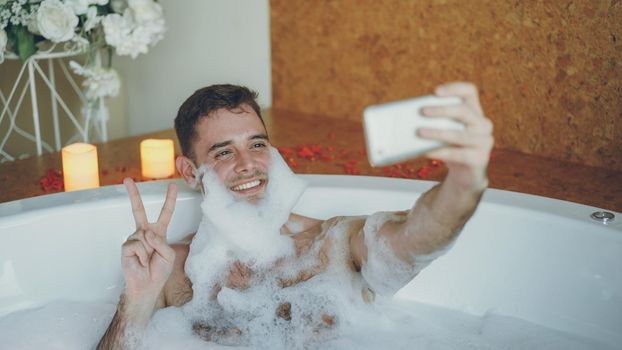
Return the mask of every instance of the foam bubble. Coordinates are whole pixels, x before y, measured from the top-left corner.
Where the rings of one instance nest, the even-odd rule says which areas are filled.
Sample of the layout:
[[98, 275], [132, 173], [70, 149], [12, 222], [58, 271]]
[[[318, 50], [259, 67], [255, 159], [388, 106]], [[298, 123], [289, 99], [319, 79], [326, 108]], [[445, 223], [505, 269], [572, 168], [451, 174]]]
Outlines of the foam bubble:
[[402, 221], [406, 218], [393, 212], [379, 212], [367, 217], [364, 228], [365, 242], [367, 249], [367, 258], [366, 262], [362, 267], [361, 273], [365, 279], [370, 285], [374, 291], [382, 295], [391, 296], [413, 279], [417, 274], [437, 258], [447, 252], [453, 242], [446, 246], [430, 254], [412, 256], [412, 263], [407, 263], [396, 256], [385, 239], [378, 236], [378, 232], [383, 225], [388, 221]]
[[281, 235], [281, 228], [287, 221], [291, 211], [306, 187], [306, 183], [291, 172], [278, 152], [271, 148], [272, 164], [268, 173], [268, 182], [265, 195], [255, 203], [251, 203], [245, 200], [235, 198], [211, 169], [202, 166], [203, 178], [203, 185], [206, 195], [201, 206], [204, 216], [195, 239], [198, 238], [197, 245], [193, 241], [192, 254], [199, 249], [203, 250], [208, 240], [212, 247], [217, 245], [238, 256], [249, 257], [258, 261], [267, 261], [281, 255], [291, 249], [291, 239]]
[[[306, 187], [306, 183], [292, 173], [276, 150], [271, 148], [272, 163], [268, 173], [268, 181], [265, 195], [254, 203], [235, 198], [211, 169], [204, 167], [200, 168], [205, 196], [201, 207], [204, 215], [191, 246], [185, 269], [193, 284], [193, 299], [184, 309], [189, 316], [197, 322], [213, 324], [217, 323], [220, 328], [231, 328], [233, 323], [225, 322], [227, 310], [223, 309], [222, 296], [221, 303], [214, 299], [214, 290], [223, 287], [221, 282], [226, 280], [231, 265], [236, 261], [254, 270], [265, 270], [277, 259], [294, 254], [293, 240], [281, 233], [281, 228], [287, 221], [291, 211]], [[225, 296], [226, 287], [219, 292]], [[229, 307], [234, 307], [233, 302], [225, 304]]]
[[[263, 324], [261, 320], [254, 321], [258, 329], [252, 332], [260, 339], [244, 345], [254, 348], [287, 349], [291, 348], [326, 349], [428, 349], [433, 350], [456, 349], [480, 349], [533, 350], [564, 349], [574, 350], [591, 349], [612, 350], [620, 347], [605, 344], [593, 339], [583, 338], [544, 327], [511, 317], [496, 315], [475, 316], [444, 308], [406, 301], [392, 300], [381, 300], [374, 304], [349, 310], [351, 321], [341, 324], [338, 334], [326, 335], [326, 328], [310, 335], [315, 338], [302, 345], [288, 346], [292, 339], [283, 336], [284, 330], [274, 331], [278, 327], [283, 329], [292, 328], [287, 321]], [[100, 302], [83, 302], [57, 301], [40, 308], [19, 311], [0, 318], [0, 348], [15, 350], [46, 349], [92, 349], [99, 342], [115, 311], [117, 305]], [[144, 348], [152, 350], [182, 349], [187, 350], [220, 349], [233, 349], [231, 347], [206, 341], [197, 336], [180, 308], [168, 307], [155, 313], [146, 332]], [[324, 300], [307, 299], [308, 302], [319, 302], [318, 307], [322, 308]], [[308, 299], [308, 294], [301, 293], [299, 297]]]
[[66, 301], [57, 301], [36, 309], [25, 310], [12, 313], [0, 319], [0, 348], [16, 350], [44, 349], [73, 350], [94, 348], [105, 331], [116, 309], [116, 305], [105, 303], [81, 303]]

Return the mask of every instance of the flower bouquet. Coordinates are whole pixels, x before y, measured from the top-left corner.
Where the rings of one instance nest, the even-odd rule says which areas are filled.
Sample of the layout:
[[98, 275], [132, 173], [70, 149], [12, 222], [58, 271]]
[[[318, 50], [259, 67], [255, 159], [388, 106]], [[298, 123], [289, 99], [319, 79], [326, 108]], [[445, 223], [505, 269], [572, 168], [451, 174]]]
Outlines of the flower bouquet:
[[[76, 74], [85, 78], [83, 83], [87, 100], [94, 101], [102, 97], [117, 95], [120, 87], [118, 75], [110, 66], [113, 51], [118, 55], [128, 55], [135, 59], [139, 54], [145, 53], [162, 38], [165, 31], [165, 24], [161, 5], [153, 0], [0, 0], [0, 63], [7, 57], [18, 57], [23, 63], [31, 58], [59, 51], [86, 55], [84, 65], [71, 60], [70, 65]], [[108, 61], [106, 66], [102, 64], [99, 53], [102, 50], [107, 51]]]

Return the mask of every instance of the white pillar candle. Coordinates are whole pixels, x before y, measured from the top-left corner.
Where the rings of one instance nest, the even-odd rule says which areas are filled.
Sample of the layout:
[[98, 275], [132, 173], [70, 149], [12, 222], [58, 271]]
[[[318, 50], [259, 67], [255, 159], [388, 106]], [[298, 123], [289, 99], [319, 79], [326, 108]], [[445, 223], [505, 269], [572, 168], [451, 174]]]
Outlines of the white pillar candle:
[[94, 145], [83, 143], [75, 143], [62, 148], [62, 161], [64, 184], [65, 192], [99, 187], [99, 175], [97, 149]]
[[143, 178], [156, 179], [167, 178], [173, 176], [175, 172], [174, 155], [174, 144], [172, 139], [145, 139], [140, 144], [141, 166]]

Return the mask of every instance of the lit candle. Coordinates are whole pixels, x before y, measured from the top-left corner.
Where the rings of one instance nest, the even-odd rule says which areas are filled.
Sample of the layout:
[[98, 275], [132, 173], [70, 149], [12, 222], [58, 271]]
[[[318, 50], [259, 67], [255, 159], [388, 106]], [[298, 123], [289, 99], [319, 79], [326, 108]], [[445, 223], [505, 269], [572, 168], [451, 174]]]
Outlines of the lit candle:
[[142, 174], [143, 178], [149, 178], [153, 179], [166, 178], [175, 174], [174, 155], [174, 142], [170, 139], [146, 139], [141, 142], [140, 146], [141, 164]]
[[62, 148], [62, 161], [64, 184], [65, 192], [99, 187], [99, 176], [97, 150], [94, 145], [83, 143], [75, 143]]

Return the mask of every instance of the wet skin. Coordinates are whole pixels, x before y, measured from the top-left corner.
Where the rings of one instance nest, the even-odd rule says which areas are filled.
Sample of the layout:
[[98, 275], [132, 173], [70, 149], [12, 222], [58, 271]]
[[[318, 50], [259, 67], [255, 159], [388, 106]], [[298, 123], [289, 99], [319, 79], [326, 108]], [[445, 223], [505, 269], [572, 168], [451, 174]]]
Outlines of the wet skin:
[[[459, 131], [420, 129], [418, 135], [428, 139], [442, 141], [450, 146], [431, 151], [427, 156], [445, 162], [449, 174], [443, 181], [421, 196], [413, 208], [398, 215], [396, 220], [386, 222], [375, 233], [376, 239], [383, 239], [397, 258], [414, 265], [414, 256], [434, 253], [454, 240], [475, 210], [488, 183], [486, 171], [493, 143], [492, 124], [483, 114], [476, 87], [470, 83], [458, 82], [439, 86], [435, 91], [436, 96], [460, 96], [463, 101], [462, 105], [428, 108], [422, 111], [427, 118], [450, 117], [465, 124], [465, 130]], [[136, 230], [122, 246], [122, 264], [126, 287], [122, 294], [115, 316], [99, 344], [97, 349], [124, 349], [127, 344], [126, 333], [128, 329], [145, 329], [154, 311], [160, 307], [183, 304], [192, 298], [192, 287], [183, 269], [188, 253], [188, 243], [170, 246], [166, 243], [166, 231], [175, 206], [176, 190], [174, 185], [169, 186], [163, 209], [156, 223], [148, 222], [135, 184], [129, 179], [125, 181], [136, 223]], [[255, 112], [246, 105], [233, 110], [221, 109], [210, 115], [202, 117], [196, 127], [196, 139], [193, 144], [194, 157], [179, 156], [176, 161], [177, 169], [188, 184], [197, 183], [194, 173], [197, 164], [206, 164], [212, 168], [234, 196], [254, 202], [264, 193], [268, 181], [267, 172], [271, 161], [266, 131]], [[286, 234], [291, 234], [300, 255], [320, 236], [325, 235], [325, 228], [344, 219], [339, 217], [323, 221], [290, 214], [289, 221], [281, 230]], [[351, 221], [346, 238], [352, 271], [359, 271], [368, 258], [363, 229], [364, 219], [355, 220]], [[223, 285], [244, 289], [253, 273], [248, 267], [234, 263]], [[302, 272], [295, 280], [283, 281], [283, 287], [301, 282], [322, 271], [324, 246], [319, 251], [317, 268]]]
[[[266, 190], [269, 179], [268, 170], [271, 163], [270, 145], [265, 128], [259, 118], [251, 108], [246, 106], [235, 110], [221, 109], [201, 120], [195, 128], [199, 137], [193, 148], [194, 160], [184, 157], [177, 160], [179, 171], [190, 180], [194, 182], [193, 163], [204, 164], [211, 168], [234, 196], [253, 202], [262, 197]], [[192, 299], [192, 289], [190, 281], [185, 274], [184, 267], [189, 252], [190, 236], [184, 244], [172, 245], [176, 255], [172, 273], [158, 300], [158, 307], [182, 305]], [[282, 228], [282, 233], [290, 235], [294, 239], [298, 254], [302, 254], [310, 249], [311, 244], [317, 240], [317, 236], [322, 234], [321, 225], [323, 221], [297, 215], [291, 214], [288, 221]], [[220, 282], [212, 294], [214, 298], [222, 286], [234, 289], [243, 289], [248, 287], [254, 272], [239, 262], [230, 265], [228, 277]], [[283, 286], [291, 286], [306, 280], [321, 272], [327, 263], [326, 261], [318, 267], [307, 271], [301, 271], [297, 279], [283, 281]], [[327, 256], [328, 245], [324, 245], [319, 256]], [[298, 231], [291, 231], [289, 227], [296, 227]]]

